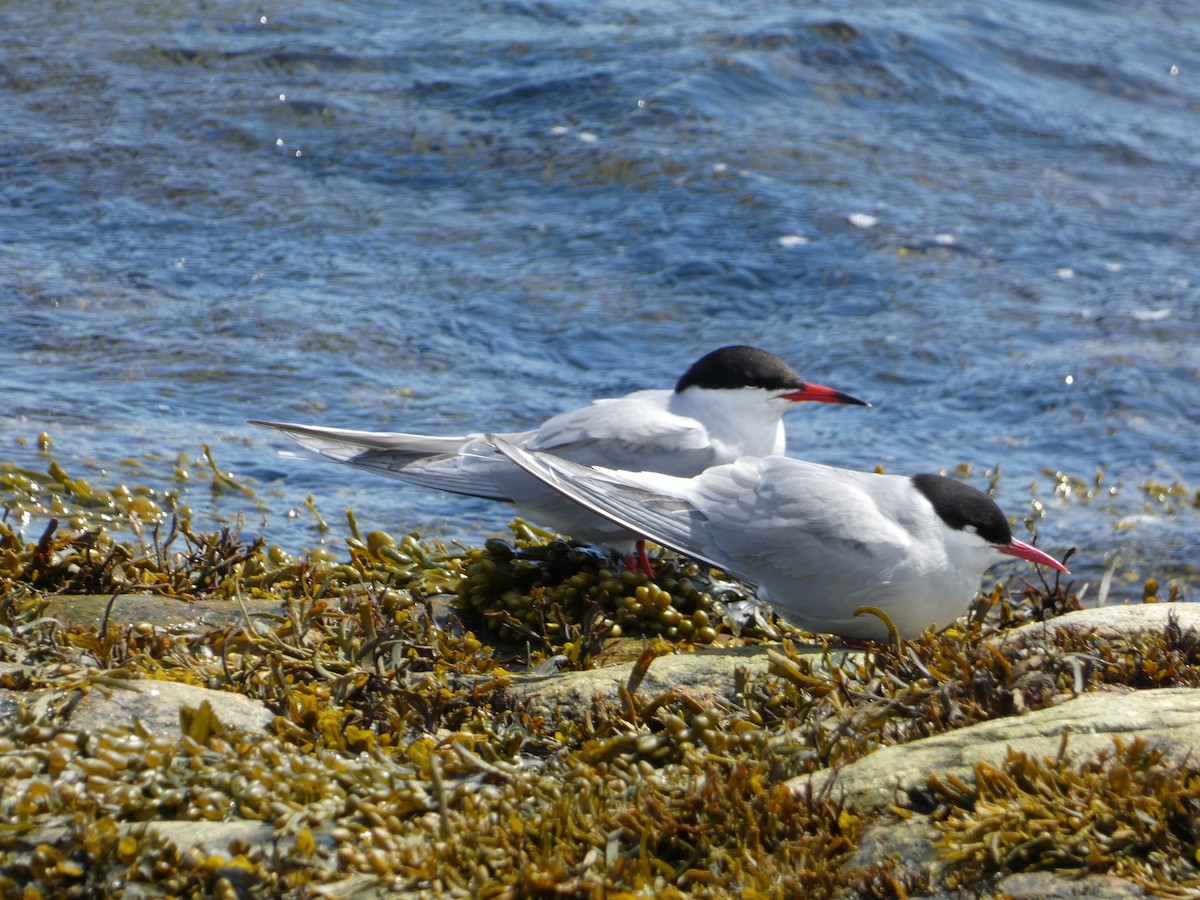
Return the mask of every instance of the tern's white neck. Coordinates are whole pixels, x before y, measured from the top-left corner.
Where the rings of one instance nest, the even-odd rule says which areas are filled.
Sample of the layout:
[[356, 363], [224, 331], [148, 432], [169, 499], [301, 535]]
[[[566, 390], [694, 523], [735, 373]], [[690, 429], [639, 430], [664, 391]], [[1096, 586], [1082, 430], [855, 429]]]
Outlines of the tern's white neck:
[[784, 453], [786, 441], [781, 415], [793, 404], [775, 396], [775, 392], [753, 388], [714, 390], [692, 387], [680, 393], [672, 393], [669, 403], [670, 411], [704, 423], [719, 458], [714, 464], [733, 461], [742, 456], [760, 457]]

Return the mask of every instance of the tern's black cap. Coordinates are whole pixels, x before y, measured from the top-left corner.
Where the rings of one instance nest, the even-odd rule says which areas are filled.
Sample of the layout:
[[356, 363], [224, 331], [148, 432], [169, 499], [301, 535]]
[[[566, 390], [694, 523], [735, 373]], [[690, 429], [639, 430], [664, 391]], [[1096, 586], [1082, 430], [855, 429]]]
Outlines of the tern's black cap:
[[679, 393], [692, 386], [708, 389], [737, 389], [749, 387], [771, 390], [800, 390], [806, 387], [804, 380], [778, 357], [762, 349], [744, 345], [735, 345], [720, 348], [705, 355], [692, 365], [676, 384], [675, 392]]
[[986, 494], [973, 487], [946, 476], [926, 474], [911, 477], [914, 485], [929, 501], [940, 518], [953, 530], [962, 530], [969, 526], [973, 527], [978, 535], [989, 543], [1004, 546], [1012, 542], [1012, 532], [1007, 519], [995, 502]]

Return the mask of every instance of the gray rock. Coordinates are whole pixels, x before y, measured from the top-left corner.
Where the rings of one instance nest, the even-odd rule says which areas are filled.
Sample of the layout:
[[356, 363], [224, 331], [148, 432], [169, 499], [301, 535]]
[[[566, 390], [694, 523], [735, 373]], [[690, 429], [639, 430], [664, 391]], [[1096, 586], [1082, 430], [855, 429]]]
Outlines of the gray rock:
[[160, 820], [145, 823], [146, 832], [151, 833], [185, 851], [194, 848], [206, 854], [232, 855], [230, 847], [235, 840], [253, 846], [269, 846], [275, 838], [275, 826], [269, 822], [234, 819], [216, 822]]
[[1031, 644], [1058, 631], [1069, 631], [1077, 633], [1092, 633], [1104, 640], [1130, 640], [1154, 634], [1161, 634], [1168, 623], [1170, 617], [1174, 616], [1182, 630], [1194, 629], [1200, 631], [1200, 604], [1184, 603], [1153, 603], [1131, 605], [1098, 607], [1074, 612], [1043, 622], [1031, 623], [1003, 633], [996, 639], [1001, 646]]
[[[762, 676], [769, 668], [768, 654], [772, 648], [764, 646], [705, 648], [696, 652], [667, 655], [654, 659], [636, 689], [637, 696], [651, 698], [671, 690], [688, 695], [701, 704], [709, 705], [723, 698], [732, 697], [738, 689], [739, 669], [747, 676]], [[515, 696], [529, 701], [533, 711], [550, 716], [580, 717], [596, 702], [619, 702], [621, 687], [628, 685], [635, 665], [631, 663], [590, 670], [544, 675], [521, 676], [515, 679], [511, 689]], [[822, 665], [823, 650], [814, 648], [809, 656], [816, 667]], [[860, 651], [840, 651], [833, 655], [835, 664], [846, 654], [861, 655]]]
[[198, 708], [207, 700], [219, 721], [225, 726], [247, 731], [266, 730], [274, 719], [274, 714], [261, 703], [239, 694], [202, 688], [179, 683], [153, 680], [131, 680], [118, 687], [111, 681], [102, 686], [92, 685], [67, 713], [65, 725], [72, 730], [87, 733], [94, 732], [104, 726], [128, 727], [136, 716], [151, 733], [178, 734], [180, 729], [180, 712], [183, 707]]
[[107, 612], [109, 624], [119, 627], [148, 623], [174, 634], [201, 634], [244, 625], [247, 620], [242, 608], [252, 616], [258, 614], [283, 615], [282, 603], [275, 600], [247, 600], [242, 603], [213, 600], [188, 601], [154, 594], [123, 594], [116, 597], [105, 595], [65, 595], [49, 599], [43, 611], [43, 616], [58, 619], [65, 627], [100, 627]]
[[999, 766], [1010, 748], [1032, 755], [1055, 756], [1065, 731], [1069, 736], [1068, 752], [1071, 757], [1094, 756], [1113, 747], [1114, 734], [1128, 741], [1140, 737], [1171, 761], [1183, 762], [1200, 742], [1200, 689], [1170, 688], [1123, 693], [1100, 692], [1081, 695], [1060, 705], [1021, 716], [993, 720], [902, 745], [886, 747], [837, 771], [825, 770], [792, 780], [792, 790], [805, 791], [811, 781], [814, 792], [830, 789], [843, 792], [851, 806], [872, 808], [887, 804], [924, 785], [929, 776], [956, 776], [970, 783], [973, 779], [973, 765], [980, 761]]
[[892, 818], [886, 818], [866, 829], [860, 839], [858, 849], [844, 867], [847, 872], [883, 865], [899, 870], [929, 873], [933, 864], [933, 845], [940, 834], [931, 822], [923, 818], [915, 817], [908, 821]]
[[1105, 900], [1140, 900], [1156, 896], [1154, 893], [1133, 883], [1112, 875], [1092, 875], [1080, 877], [1071, 877], [1048, 872], [1013, 873], [997, 882], [995, 895], [1013, 900], [1071, 900], [1075, 898], [1101, 898]]
[[1099, 874], [1081, 876], [1044, 871], [1015, 873], [1001, 878], [990, 893], [980, 894], [977, 889], [953, 890], [941, 888], [939, 863], [934, 846], [941, 834], [926, 817], [916, 816], [908, 820], [888, 815], [868, 828], [861, 837], [858, 849], [843, 868], [844, 877], [852, 884], [855, 875], [874, 868], [914, 885], [929, 884], [928, 892], [908, 891], [915, 900], [962, 900], [983, 896], [1013, 900], [1068, 900], [1085, 897], [1119, 900], [1139, 900], [1154, 896], [1150, 891], [1114, 875]]

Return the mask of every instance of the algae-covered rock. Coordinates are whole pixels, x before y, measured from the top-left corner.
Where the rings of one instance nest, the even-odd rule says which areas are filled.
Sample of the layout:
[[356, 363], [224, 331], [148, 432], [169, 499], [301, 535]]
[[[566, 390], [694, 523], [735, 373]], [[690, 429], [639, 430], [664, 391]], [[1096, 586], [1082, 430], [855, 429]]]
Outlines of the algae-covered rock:
[[907, 802], [909, 795], [924, 790], [929, 779], [970, 781], [976, 763], [998, 764], [1013, 750], [1035, 756], [1056, 756], [1066, 735], [1071, 755], [1093, 756], [1113, 746], [1113, 737], [1142, 740], [1177, 764], [1189, 759], [1200, 742], [1200, 689], [1160, 689], [1131, 692], [1108, 691], [1084, 694], [1059, 705], [1020, 716], [1000, 718], [906, 744], [885, 748], [837, 770], [826, 770], [799, 777], [791, 783], [794, 791], [834, 790], [856, 808], [869, 808]]
[[176, 634], [189, 633], [199, 634], [244, 626], [256, 614], [280, 615], [284, 609], [281, 601], [242, 597], [238, 602], [199, 599], [182, 603], [178, 598], [147, 593], [123, 593], [115, 595], [101, 594], [73, 594], [51, 597], [46, 603], [41, 614], [59, 621], [66, 627], [99, 627], [106, 622], [116, 627], [146, 625]]
[[908, 884], [910, 896], [940, 896], [935, 886], [967, 888], [999, 874], [995, 896], [1078, 896], [1082, 885], [1104, 897], [1191, 896], [1200, 889], [1200, 868], [1190, 853], [1200, 792], [1200, 770], [1192, 756], [1200, 733], [1200, 689], [1164, 689], [1124, 693], [1093, 693], [1028, 715], [995, 720], [909, 744], [885, 748], [836, 772], [822, 771], [793, 780], [792, 788], [800, 795], [831, 792], [853, 810], [887, 810], [865, 834], [845, 869], [868, 881], [882, 870], [889, 882]]
[[1200, 604], [1182, 603], [1144, 603], [1076, 610], [1043, 622], [1031, 622], [998, 634], [994, 640], [1002, 647], [1022, 645], [1058, 632], [1094, 635], [1109, 642], [1120, 640], [1130, 643], [1148, 637], [1161, 635], [1168, 626], [1177, 627], [1181, 632], [1200, 631]]
[[[614, 665], [596, 669], [516, 678], [510, 689], [514, 695], [528, 703], [531, 711], [553, 718], [577, 718], [597, 702], [617, 703], [622, 688], [634, 684], [642, 695], [653, 697], [672, 691], [688, 696], [697, 704], [707, 706], [733, 697], [748, 679], [762, 678], [771, 670], [770, 648], [765, 645], [698, 649], [694, 652], [659, 656], [643, 668], [636, 663]], [[798, 654], [820, 669], [828, 652], [822, 648], [798, 649]], [[847, 654], [862, 656], [858, 651], [846, 651], [834, 655], [833, 660], [844, 659]]]
[[1071, 582], [999, 584], [948, 630], [852, 650], [766, 620], [744, 631], [724, 623], [720, 577], [683, 559], [657, 559], [654, 576], [626, 573], [608, 557], [515, 523], [516, 540], [452, 550], [414, 535], [360, 534], [351, 515], [344, 539], [292, 554], [228, 525], [203, 533], [178, 497], [93, 488], [53, 466], [47, 478], [0, 470], [0, 488], [20, 489], [28, 536], [0, 519], [0, 811], [9, 835], [0, 845], [0, 893], [89, 897], [119, 885], [124, 896], [848, 897], [1176, 896], [1200, 889], [1193, 841], [1200, 775], [1188, 753], [1200, 736], [1200, 622], [1192, 606], [1170, 603], [1081, 611]]
[[1118, 877], [1106, 875], [1077, 876], [1057, 874], [1050, 872], [1029, 872], [1009, 875], [999, 880], [996, 885], [995, 896], [1004, 897], [1008, 900], [1081, 900], [1085, 898], [1100, 898], [1104, 900], [1140, 900], [1162, 895], [1148, 888]]
[[181, 713], [187, 709], [201, 709], [206, 703], [219, 721], [226, 727], [250, 732], [268, 729], [276, 716], [261, 703], [233, 692], [213, 690], [175, 682], [140, 679], [126, 681], [108, 680], [102, 685], [91, 685], [76, 702], [66, 707], [62, 716], [55, 724], [83, 733], [96, 733], [106, 727], [127, 727], [136, 719], [146, 731], [152, 734], [174, 734], [180, 731]]

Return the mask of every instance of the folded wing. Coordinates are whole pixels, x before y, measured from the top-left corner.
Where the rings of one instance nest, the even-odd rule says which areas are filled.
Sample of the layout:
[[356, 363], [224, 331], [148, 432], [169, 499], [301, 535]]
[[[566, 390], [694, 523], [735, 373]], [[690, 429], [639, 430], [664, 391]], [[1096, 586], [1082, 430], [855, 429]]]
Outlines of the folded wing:
[[718, 547], [706, 548], [704, 538], [708, 516], [681, 494], [689, 479], [649, 472], [631, 473], [592, 468], [540, 453], [531, 453], [500, 436], [488, 435], [487, 439], [504, 455], [537, 479], [563, 496], [620, 527], [649, 538], [657, 543], [742, 578], [735, 563], [720, 553]]
[[[251, 420], [251, 424], [277, 429], [304, 448], [327, 458], [414, 484], [450, 492], [506, 502], [510, 499], [496, 476], [510, 465], [479, 435], [442, 437], [390, 432], [372, 432], [307, 425]], [[528, 439], [526, 433], [507, 435], [510, 440]]]
[[621, 398], [596, 401], [591, 405], [561, 413], [549, 419], [526, 441], [520, 442], [525, 449], [550, 453], [573, 462], [627, 471], [695, 475], [714, 463], [714, 448], [707, 428], [694, 418], [672, 412], [668, 408], [669, 391], [640, 391]]

